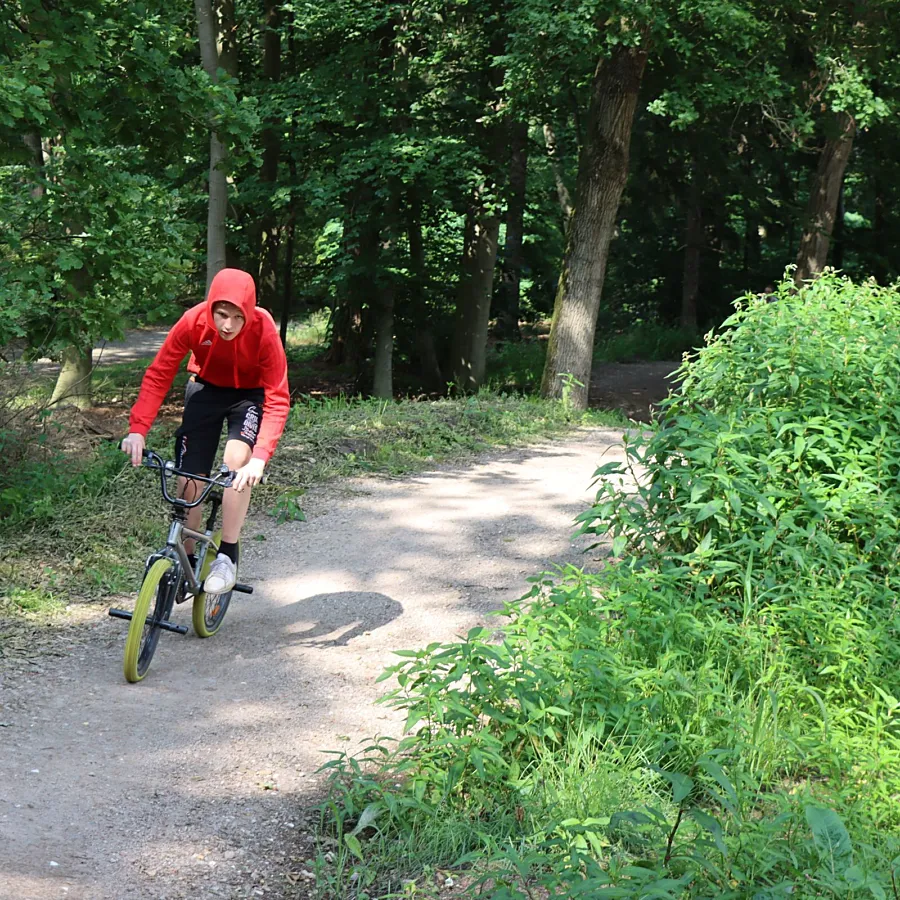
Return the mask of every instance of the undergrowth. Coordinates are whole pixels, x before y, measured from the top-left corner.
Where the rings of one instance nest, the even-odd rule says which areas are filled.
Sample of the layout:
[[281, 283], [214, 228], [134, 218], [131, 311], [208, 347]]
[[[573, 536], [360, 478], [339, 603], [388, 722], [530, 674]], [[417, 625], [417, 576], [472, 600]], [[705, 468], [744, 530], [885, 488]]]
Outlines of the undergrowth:
[[600, 334], [596, 343], [593, 357], [596, 362], [611, 362], [662, 361], [680, 360], [684, 353], [692, 351], [702, 343], [701, 337], [694, 329], [669, 326], [656, 323], [639, 321], [626, 329], [610, 333]]
[[[594, 348], [593, 362], [620, 363], [680, 360], [685, 353], [702, 343], [696, 331], [647, 322], [639, 322], [627, 329], [609, 334], [600, 334]], [[488, 354], [486, 368], [486, 382], [497, 391], [514, 391], [522, 393], [537, 393], [541, 382], [546, 355], [547, 341], [539, 339], [523, 339], [522, 341], [498, 343]]]
[[[461, 641], [405, 651], [383, 677], [394, 681], [385, 701], [407, 715], [401, 741], [377, 740], [358, 758], [338, 753], [330, 764], [332, 793], [323, 815], [323, 836], [337, 846], [336, 865], [320, 865], [321, 896], [386, 897], [405, 876], [407, 893], [437, 894], [441, 885], [425, 875], [443, 867], [459, 868], [468, 890], [484, 897], [733, 898], [900, 897], [900, 625], [896, 571], [900, 437], [896, 397], [900, 376], [900, 298], [894, 291], [826, 276], [797, 293], [785, 282], [774, 305], [749, 298], [681, 371], [682, 393], [667, 400], [655, 432], [627, 438], [627, 463], [599, 468], [597, 501], [581, 518], [582, 531], [612, 541], [609, 561], [598, 571], [564, 570], [538, 577], [524, 598], [506, 606], [495, 629], [474, 629]], [[423, 868], [414, 853], [445, 820], [467, 829]]]

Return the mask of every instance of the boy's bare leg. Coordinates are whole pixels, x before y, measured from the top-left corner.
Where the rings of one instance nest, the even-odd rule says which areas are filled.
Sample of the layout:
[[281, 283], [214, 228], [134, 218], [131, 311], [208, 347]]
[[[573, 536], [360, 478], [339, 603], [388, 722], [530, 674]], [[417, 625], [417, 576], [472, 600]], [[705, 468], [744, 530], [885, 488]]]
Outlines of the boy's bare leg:
[[[223, 519], [222, 540], [229, 543], [234, 543], [238, 541], [250, 502], [252, 488], [245, 488], [241, 493], [229, 488], [224, 491], [222, 508], [223, 512]], [[224, 461], [228, 468], [235, 471], [246, 465], [250, 460], [252, 453], [250, 446], [240, 440], [228, 440], [225, 447]]]
[[[192, 480], [188, 480], [183, 477], [178, 478], [178, 496], [191, 503], [202, 492], [203, 484]], [[201, 505], [187, 511], [185, 523], [188, 527], [196, 531], [200, 530], [203, 510]], [[195, 548], [195, 539], [185, 537], [183, 542], [187, 553], [192, 554]]]

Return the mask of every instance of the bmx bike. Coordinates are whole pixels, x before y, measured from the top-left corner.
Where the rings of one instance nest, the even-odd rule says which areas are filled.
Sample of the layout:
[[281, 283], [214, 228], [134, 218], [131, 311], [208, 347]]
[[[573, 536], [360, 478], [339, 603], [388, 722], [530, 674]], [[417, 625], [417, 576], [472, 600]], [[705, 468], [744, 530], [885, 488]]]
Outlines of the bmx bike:
[[[163, 499], [172, 506], [169, 532], [165, 547], [150, 555], [147, 559], [142, 583], [133, 612], [120, 609], [109, 609], [109, 616], [130, 620], [124, 655], [124, 674], [127, 682], [138, 682], [146, 675], [163, 631], [183, 635], [188, 632], [188, 628], [170, 621], [170, 616], [175, 605], [192, 598], [192, 622], [195, 633], [202, 638], [212, 637], [221, 627], [234, 591], [250, 594], [254, 591], [250, 585], [236, 583], [231, 591], [219, 594], [209, 594], [203, 591], [203, 584], [221, 541], [221, 529], [215, 528], [225, 489], [230, 486], [236, 473], [223, 465], [215, 476], [209, 477], [183, 471], [151, 450], [144, 450], [143, 466], [159, 471]], [[206, 485], [192, 502], [172, 495], [169, 490], [169, 479], [179, 476]], [[196, 531], [185, 524], [188, 511], [208, 500], [211, 504], [204, 531]], [[184, 543], [186, 537], [195, 540], [195, 565], [191, 565]]]

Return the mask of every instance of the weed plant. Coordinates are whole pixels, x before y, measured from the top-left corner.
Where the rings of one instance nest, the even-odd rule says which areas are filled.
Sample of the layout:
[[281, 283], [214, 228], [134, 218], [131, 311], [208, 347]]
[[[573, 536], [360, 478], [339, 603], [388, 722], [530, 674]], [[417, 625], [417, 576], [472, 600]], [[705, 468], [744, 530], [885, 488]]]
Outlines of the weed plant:
[[464, 640], [405, 652], [383, 676], [397, 681], [385, 700], [406, 713], [406, 734], [397, 745], [379, 741], [367, 756], [372, 771], [343, 755], [331, 762], [338, 840], [373, 894], [389, 857], [383, 848], [444, 817], [471, 823], [470, 851], [455, 860], [449, 847], [442, 864], [469, 866], [472, 888], [491, 898], [549, 895], [630, 898], [898, 897], [900, 805], [900, 652], [896, 560], [900, 447], [896, 394], [900, 378], [900, 297], [893, 291], [825, 275], [798, 293], [786, 282], [773, 305], [749, 297], [680, 371], [682, 392], [667, 401], [655, 431], [627, 438], [627, 463], [599, 468], [597, 503], [580, 518], [580, 529], [610, 543], [610, 559], [596, 572], [568, 568], [536, 579], [528, 595], [504, 608], [501, 630], [473, 629]]

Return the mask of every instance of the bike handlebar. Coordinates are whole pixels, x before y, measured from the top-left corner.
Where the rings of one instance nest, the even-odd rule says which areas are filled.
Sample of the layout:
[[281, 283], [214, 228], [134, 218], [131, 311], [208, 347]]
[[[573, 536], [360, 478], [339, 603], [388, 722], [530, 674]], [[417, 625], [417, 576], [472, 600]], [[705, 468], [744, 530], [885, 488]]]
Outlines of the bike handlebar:
[[[203, 503], [215, 487], [225, 488], [230, 487], [237, 473], [223, 464], [218, 474], [212, 477], [197, 474], [178, 469], [172, 461], [164, 460], [160, 455], [149, 449], [143, 449], [143, 466], [160, 471], [160, 481], [162, 493], [165, 500], [171, 504], [186, 509], [191, 509]], [[181, 498], [173, 497], [169, 494], [167, 486], [167, 477], [172, 475], [181, 476], [196, 481], [205, 482], [206, 486], [194, 501], [188, 501]], [[266, 481], [267, 477], [263, 476], [261, 483]]]

